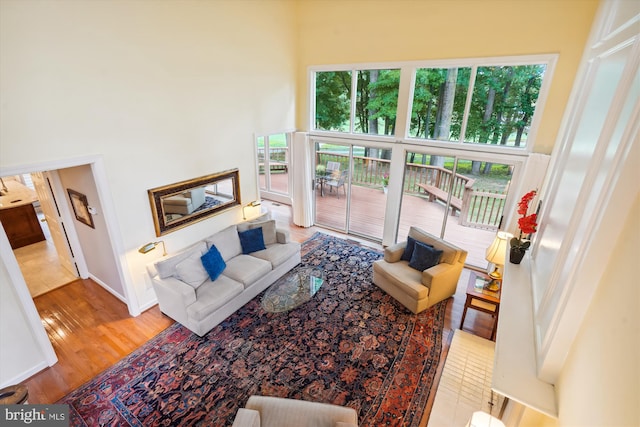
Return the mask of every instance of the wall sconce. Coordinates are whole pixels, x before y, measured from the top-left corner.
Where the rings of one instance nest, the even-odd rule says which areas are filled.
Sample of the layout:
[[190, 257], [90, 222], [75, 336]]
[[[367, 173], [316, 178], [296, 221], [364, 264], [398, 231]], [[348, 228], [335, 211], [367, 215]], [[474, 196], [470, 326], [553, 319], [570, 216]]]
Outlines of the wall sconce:
[[506, 251], [508, 244], [508, 240], [513, 236], [509, 233], [499, 231], [491, 245], [487, 249], [485, 259], [489, 262], [495, 265], [494, 271], [489, 274], [492, 280], [487, 287], [488, 290], [493, 291], [498, 291], [500, 288], [500, 281], [503, 275], [498, 271], [498, 267], [505, 264]]
[[144, 245], [138, 249], [138, 252], [145, 254], [153, 250], [160, 244], [162, 244], [163, 250], [163, 256], [167, 255], [166, 249], [164, 241], [160, 241], [156, 242], [150, 242]]
[[246, 216], [245, 209], [249, 207], [256, 207], [261, 205], [261, 201], [259, 200], [255, 200], [257, 201], [252, 201], [252, 202], [244, 206], [243, 207], [243, 219], [247, 220]]

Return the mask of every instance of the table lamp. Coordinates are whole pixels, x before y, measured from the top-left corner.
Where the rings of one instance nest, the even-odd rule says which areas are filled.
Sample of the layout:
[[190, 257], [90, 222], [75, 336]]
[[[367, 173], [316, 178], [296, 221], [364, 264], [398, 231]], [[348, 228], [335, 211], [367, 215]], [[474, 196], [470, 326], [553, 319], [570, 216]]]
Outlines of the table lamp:
[[498, 291], [500, 288], [500, 282], [502, 275], [498, 270], [499, 266], [504, 265], [506, 256], [506, 250], [508, 246], [508, 241], [512, 236], [510, 233], [499, 231], [494, 239], [494, 240], [487, 250], [484, 258], [489, 262], [494, 264], [494, 271], [489, 274], [492, 280], [486, 288], [491, 291]]

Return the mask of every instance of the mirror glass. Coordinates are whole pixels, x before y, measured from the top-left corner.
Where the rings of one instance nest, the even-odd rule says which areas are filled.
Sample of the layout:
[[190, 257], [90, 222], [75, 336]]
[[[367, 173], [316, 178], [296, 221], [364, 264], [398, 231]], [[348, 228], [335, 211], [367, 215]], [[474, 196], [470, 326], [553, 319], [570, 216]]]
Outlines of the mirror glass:
[[157, 237], [193, 223], [207, 218], [240, 204], [239, 169], [234, 169], [148, 190], [149, 196]]

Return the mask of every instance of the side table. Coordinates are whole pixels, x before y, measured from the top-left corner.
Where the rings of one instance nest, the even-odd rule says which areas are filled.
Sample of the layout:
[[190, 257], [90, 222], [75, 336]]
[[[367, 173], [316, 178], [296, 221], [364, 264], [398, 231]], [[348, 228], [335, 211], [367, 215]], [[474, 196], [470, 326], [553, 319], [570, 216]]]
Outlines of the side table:
[[484, 274], [471, 271], [469, 277], [466, 293], [466, 300], [460, 325], [462, 331], [468, 307], [492, 315], [494, 321], [491, 334], [491, 340], [495, 340], [499, 313], [500, 301], [500, 290], [495, 292], [487, 290], [486, 286], [490, 280], [489, 276]]

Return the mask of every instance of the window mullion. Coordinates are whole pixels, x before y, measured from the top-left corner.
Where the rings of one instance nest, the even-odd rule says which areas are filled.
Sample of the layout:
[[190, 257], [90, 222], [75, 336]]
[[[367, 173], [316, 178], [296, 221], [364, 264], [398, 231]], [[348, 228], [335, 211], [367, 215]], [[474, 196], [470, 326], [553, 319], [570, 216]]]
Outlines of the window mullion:
[[351, 86], [351, 100], [350, 123], [350, 128], [349, 133], [353, 134], [355, 130], [356, 111], [357, 97], [357, 89], [358, 71], [354, 69], [350, 71], [352, 72]]
[[467, 93], [461, 128], [459, 143], [464, 143], [465, 139], [468, 119], [472, 101], [477, 71], [477, 65], [472, 65], [469, 80], [469, 84], [467, 89]]
[[402, 67], [400, 74], [400, 81], [398, 93], [398, 98], [396, 114], [396, 127], [395, 134], [397, 137], [407, 139], [410, 126], [411, 113], [410, 112], [412, 107], [413, 89], [415, 78], [415, 69], [408, 67]]

